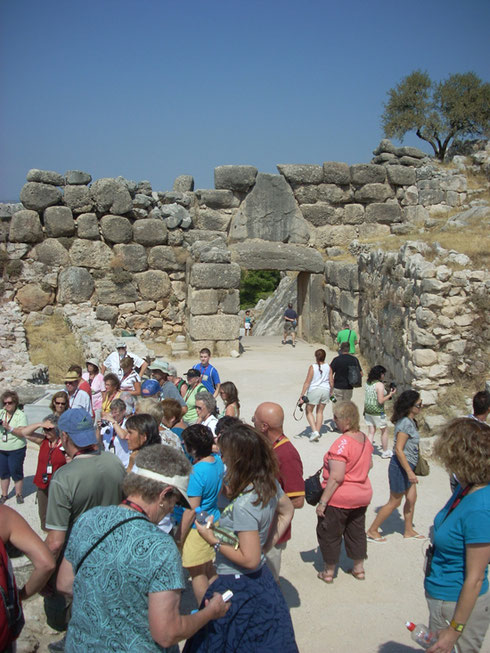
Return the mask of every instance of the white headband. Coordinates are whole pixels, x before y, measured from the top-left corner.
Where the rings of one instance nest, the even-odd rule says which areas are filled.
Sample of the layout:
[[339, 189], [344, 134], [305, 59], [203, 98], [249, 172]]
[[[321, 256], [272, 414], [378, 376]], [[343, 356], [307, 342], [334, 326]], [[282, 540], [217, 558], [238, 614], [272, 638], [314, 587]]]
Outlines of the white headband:
[[175, 476], [169, 477], [159, 473], [143, 468], [138, 467], [134, 465], [131, 471], [136, 474], [150, 479], [168, 484], [173, 486], [187, 498], [186, 490], [189, 480], [189, 476]]

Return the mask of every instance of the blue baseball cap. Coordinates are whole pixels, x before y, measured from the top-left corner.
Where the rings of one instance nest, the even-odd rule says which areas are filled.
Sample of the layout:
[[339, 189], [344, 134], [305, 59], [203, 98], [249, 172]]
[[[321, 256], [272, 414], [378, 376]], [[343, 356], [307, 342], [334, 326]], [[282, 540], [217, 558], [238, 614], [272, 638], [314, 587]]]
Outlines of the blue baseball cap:
[[88, 412], [82, 408], [67, 409], [59, 418], [57, 425], [58, 429], [68, 434], [71, 439], [76, 446], [82, 448], [97, 444], [96, 435], [92, 418]]
[[143, 382], [141, 386], [141, 395], [145, 397], [153, 396], [161, 392], [161, 387], [158, 381], [154, 379], [148, 379]]

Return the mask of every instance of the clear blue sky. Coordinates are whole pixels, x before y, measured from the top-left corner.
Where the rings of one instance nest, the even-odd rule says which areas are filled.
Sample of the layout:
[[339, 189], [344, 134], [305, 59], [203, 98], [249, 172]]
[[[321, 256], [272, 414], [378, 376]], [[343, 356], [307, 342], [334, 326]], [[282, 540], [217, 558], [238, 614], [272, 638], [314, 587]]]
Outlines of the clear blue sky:
[[[213, 187], [213, 167], [223, 164], [253, 164], [262, 172], [276, 172], [277, 163], [368, 162], [382, 135], [380, 121], [387, 90], [417, 67], [439, 80], [455, 72], [473, 71], [488, 82], [490, 7], [488, 0], [353, 0], [345, 2], [326, 0], [77, 0], [0, 0], [0, 201], [16, 200], [30, 167], [64, 171], [77, 168], [91, 173], [94, 178], [122, 175], [135, 180], [149, 179], [155, 191], [170, 189], [177, 174], [193, 174], [197, 188]], [[421, 145], [415, 135], [404, 142]]]

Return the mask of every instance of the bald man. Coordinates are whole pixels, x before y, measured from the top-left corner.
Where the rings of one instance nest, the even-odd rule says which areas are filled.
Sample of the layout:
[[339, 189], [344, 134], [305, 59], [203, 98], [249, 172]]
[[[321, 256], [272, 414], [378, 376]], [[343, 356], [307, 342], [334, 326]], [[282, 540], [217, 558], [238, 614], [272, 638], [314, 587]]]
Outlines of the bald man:
[[[303, 508], [305, 493], [302, 462], [297, 450], [283, 432], [284, 413], [282, 408], [279, 404], [271, 402], [264, 402], [258, 406], [253, 417], [254, 426], [271, 441], [278, 461], [279, 469], [279, 476], [278, 480], [284, 492], [291, 500], [295, 509]], [[289, 526], [285, 534], [266, 556], [268, 566], [278, 582], [281, 562], [281, 555], [291, 537], [291, 526]]]

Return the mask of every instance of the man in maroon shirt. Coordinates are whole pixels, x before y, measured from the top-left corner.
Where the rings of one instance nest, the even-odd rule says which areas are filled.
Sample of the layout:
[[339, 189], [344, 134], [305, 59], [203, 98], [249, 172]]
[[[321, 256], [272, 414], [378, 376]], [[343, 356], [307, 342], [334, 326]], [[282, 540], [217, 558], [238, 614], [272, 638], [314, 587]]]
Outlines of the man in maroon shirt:
[[[264, 402], [257, 407], [253, 419], [256, 428], [265, 435], [272, 443], [279, 465], [279, 482], [286, 495], [290, 498], [295, 509], [303, 508], [305, 493], [302, 462], [298, 452], [283, 432], [284, 412], [279, 404], [271, 402]], [[281, 562], [281, 554], [291, 537], [291, 527], [290, 525], [284, 535], [266, 556], [268, 565], [276, 580], [278, 582]]]

